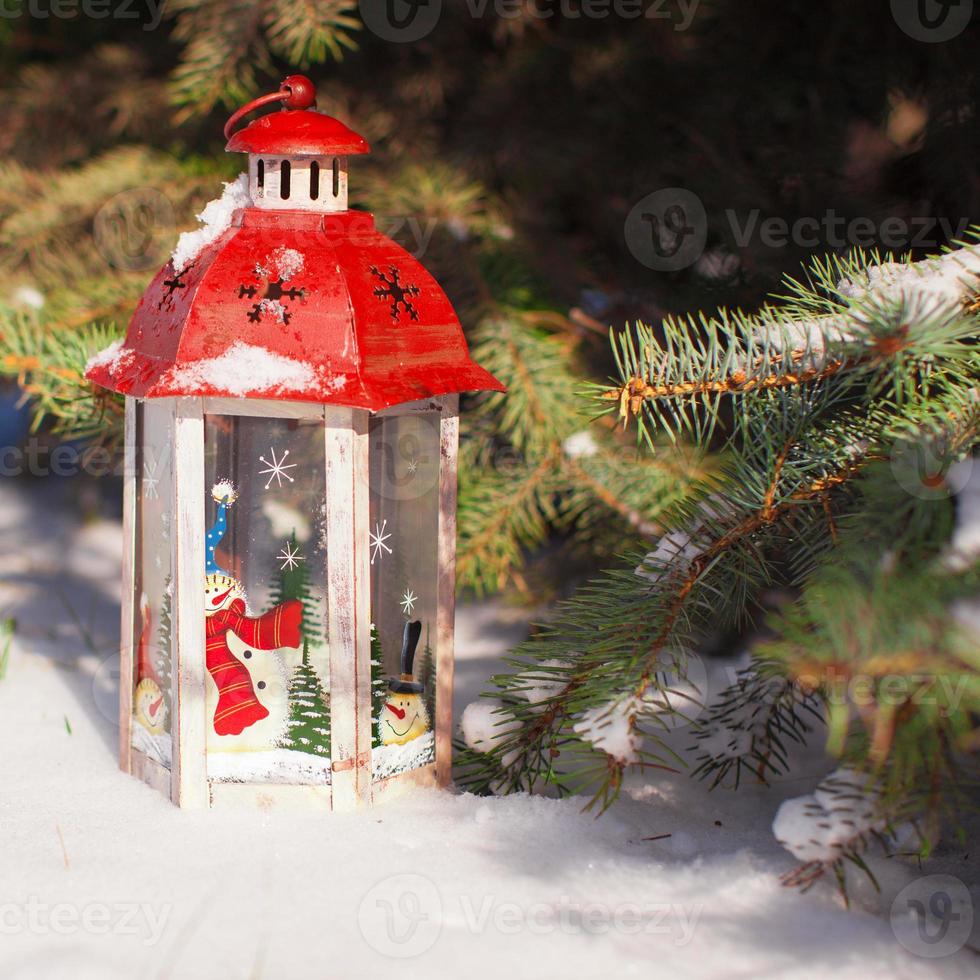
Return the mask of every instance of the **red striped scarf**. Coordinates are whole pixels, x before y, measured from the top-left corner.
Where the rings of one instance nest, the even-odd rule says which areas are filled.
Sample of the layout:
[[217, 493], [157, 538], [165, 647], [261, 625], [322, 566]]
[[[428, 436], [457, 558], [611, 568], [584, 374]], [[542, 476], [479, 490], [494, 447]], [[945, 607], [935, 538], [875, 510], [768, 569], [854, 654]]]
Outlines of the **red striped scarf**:
[[298, 600], [290, 600], [255, 618], [245, 616], [245, 602], [235, 598], [228, 608], [218, 611], [206, 619], [206, 665], [220, 693], [213, 721], [215, 732], [220, 735], [236, 735], [270, 714], [256, 696], [249, 670], [232, 654], [227, 641], [227, 634], [231, 630], [248, 646], [261, 650], [273, 650], [283, 647], [297, 647], [301, 644], [300, 629], [302, 606]]

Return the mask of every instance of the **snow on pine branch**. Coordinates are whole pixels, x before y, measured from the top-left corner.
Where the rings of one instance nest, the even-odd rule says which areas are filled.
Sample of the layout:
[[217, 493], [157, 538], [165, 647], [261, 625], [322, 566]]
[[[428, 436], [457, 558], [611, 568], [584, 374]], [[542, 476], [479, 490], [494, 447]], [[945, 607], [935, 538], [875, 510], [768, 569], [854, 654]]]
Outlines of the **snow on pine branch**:
[[695, 727], [693, 751], [698, 753], [694, 776], [713, 777], [713, 784], [718, 785], [734, 768], [736, 785], [743, 766], [764, 782], [768, 773], [777, 774], [785, 769], [784, 742], [790, 741], [802, 744], [811, 727], [804, 715], [819, 719], [816, 699], [791, 680], [771, 671], [765, 662], [757, 662], [739, 673], [735, 682], [723, 691], [709, 707], [706, 717]]
[[954, 464], [947, 476], [947, 484], [959, 488], [956, 493], [956, 522], [951, 542], [945, 556], [945, 566], [952, 571], [964, 571], [980, 559], [980, 457], [971, 457]]
[[802, 868], [788, 876], [787, 883], [808, 885], [837, 862], [850, 855], [856, 856], [866, 849], [872, 837], [882, 837], [886, 832], [888, 821], [881, 808], [881, 801], [868, 776], [847, 767], [840, 767], [822, 780], [813, 793], [785, 800], [780, 806], [773, 821], [772, 830], [777, 841], [804, 864]]
[[[886, 263], [865, 267], [856, 260], [836, 260], [824, 266], [816, 263], [814, 277], [818, 285], [790, 282], [796, 300], [781, 308], [768, 305], [755, 315], [724, 309], [715, 317], [666, 318], [657, 330], [641, 323], [615, 337], [614, 350], [622, 386], [602, 392], [601, 399], [619, 401], [619, 415], [625, 420], [639, 415], [645, 405], [665, 432], [672, 435], [687, 428], [702, 437], [710, 434], [716, 413], [712, 409], [722, 397], [813, 383], [841, 371], [862, 355], [862, 343], [873, 323], [888, 324], [898, 310], [903, 331], [909, 321], [940, 323], [956, 318], [980, 292], [980, 245], [975, 244], [919, 263]], [[828, 300], [818, 289], [837, 298]]]

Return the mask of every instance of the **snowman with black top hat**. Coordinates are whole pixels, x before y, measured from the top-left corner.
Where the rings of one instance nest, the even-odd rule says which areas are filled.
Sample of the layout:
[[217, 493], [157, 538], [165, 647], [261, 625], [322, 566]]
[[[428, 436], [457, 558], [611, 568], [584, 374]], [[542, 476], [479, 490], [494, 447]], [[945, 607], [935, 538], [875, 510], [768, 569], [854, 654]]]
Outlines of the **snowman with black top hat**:
[[422, 628], [421, 621], [405, 623], [400, 660], [400, 676], [388, 678], [388, 696], [379, 718], [379, 733], [383, 745], [403, 745], [430, 731], [430, 721], [423, 696], [425, 686], [414, 677], [414, 660]]

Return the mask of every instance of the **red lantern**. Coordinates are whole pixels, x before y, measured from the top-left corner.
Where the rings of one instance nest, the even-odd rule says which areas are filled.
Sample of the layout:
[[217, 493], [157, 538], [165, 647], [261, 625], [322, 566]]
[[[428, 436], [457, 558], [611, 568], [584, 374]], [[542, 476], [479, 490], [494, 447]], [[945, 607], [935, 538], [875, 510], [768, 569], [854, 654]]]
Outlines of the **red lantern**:
[[[343, 808], [380, 799], [410, 785], [449, 782], [458, 392], [503, 389], [497, 380], [470, 359], [460, 324], [444, 292], [418, 261], [375, 228], [372, 215], [347, 208], [347, 157], [370, 151], [365, 140], [337, 120], [316, 111], [314, 84], [302, 76], [289, 76], [280, 90], [240, 108], [227, 123], [228, 150], [249, 154], [249, 170], [202, 213], [203, 228], [186, 235], [140, 301], [124, 340], [91, 359], [86, 377], [126, 397], [126, 555], [122, 641], [121, 764], [184, 806], [302, 801]], [[272, 101], [284, 106], [235, 132], [241, 116]]]

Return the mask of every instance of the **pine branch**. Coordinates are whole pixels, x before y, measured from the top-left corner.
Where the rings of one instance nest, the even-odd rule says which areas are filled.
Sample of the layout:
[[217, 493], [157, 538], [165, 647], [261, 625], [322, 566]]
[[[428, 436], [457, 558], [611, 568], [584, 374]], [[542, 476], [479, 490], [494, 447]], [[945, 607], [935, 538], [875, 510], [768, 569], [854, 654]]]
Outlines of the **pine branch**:
[[0, 373], [16, 380], [27, 395], [31, 396], [35, 428], [48, 418], [53, 419], [55, 431], [71, 439], [98, 439], [112, 443], [121, 437], [123, 411], [121, 398], [104, 392], [95, 392], [84, 378], [85, 365], [91, 356], [111, 343], [117, 333], [113, 327], [95, 324], [85, 329], [61, 333], [41, 330], [35, 319], [8, 313], [0, 319], [0, 349], [6, 352], [0, 357]]
[[[650, 330], [623, 338], [621, 368], [645, 364], [645, 381], [653, 385], [652, 364], [661, 397], [641, 409], [641, 429], [694, 434], [703, 446], [719, 420], [720, 392], [690, 387], [723, 381], [737, 407], [727, 434], [728, 454], [716, 486], [705, 498], [680, 500], [663, 521], [669, 530], [655, 550], [638, 561], [635, 572], [615, 571], [581, 589], [541, 634], [518, 649], [508, 662], [512, 672], [494, 677], [503, 723], [499, 739], [467, 756], [468, 776], [482, 786], [525, 787], [544, 777], [564, 791], [588, 789], [596, 805], [610, 804], [629, 765], [646, 764], [641, 745], [652, 745], [661, 758], [667, 747], [652, 728], [650, 698], [663, 695], [664, 657], [694, 647], [708, 628], [743, 617], [763, 587], [776, 581], [802, 586], [840, 543], [851, 523], [869, 507], [867, 484], [857, 478], [877, 460], [890, 458], [895, 432], [926, 416], [951, 422], [948, 408], [973, 406], [977, 399], [962, 394], [976, 384], [975, 321], [956, 292], [953, 302], [924, 302], [920, 294], [891, 293], [888, 281], [871, 300], [864, 293], [845, 299], [855, 311], [836, 332], [807, 327], [804, 347], [792, 349], [784, 315], [768, 307], [754, 325], [762, 338], [754, 337], [751, 318], [727, 316], [716, 322], [699, 321], [708, 338], [667, 326], [662, 344]], [[731, 757], [761, 775], [784, 764], [780, 736], [801, 732], [792, 719], [819, 684], [799, 689], [784, 679], [779, 707], [764, 718], [763, 737]], [[574, 735], [595, 712], [621, 713], [630, 751], [604, 752], [600, 733], [596, 764], [563, 770], [540, 763], [572, 740], [577, 752], [589, 749]], [[523, 700], [521, 677], [537, 663], [562, 664], [546, 699]], [[729, 385], [735, 366], [758, 379], [787, 374], [777, 368], [793, 366], [794, 384]], [[828, 373], [799, 380], [799, 364], [834, 366]], [[845, 300], [817, 300], [811, 304], [825, 315], [827, 301], [842, 310]], [[719, 773], [718, 760], [701, 760], [701, 771]], [[866, 268], [868, 280], [885, 281], [857, 261], [849, 269]], [[789, 544], [792, 561], [776, 561]], [[796, 318], [807, 303], [799, 302], [789, 315]], [[964, 431], [961, 446], [976, 440]]]

